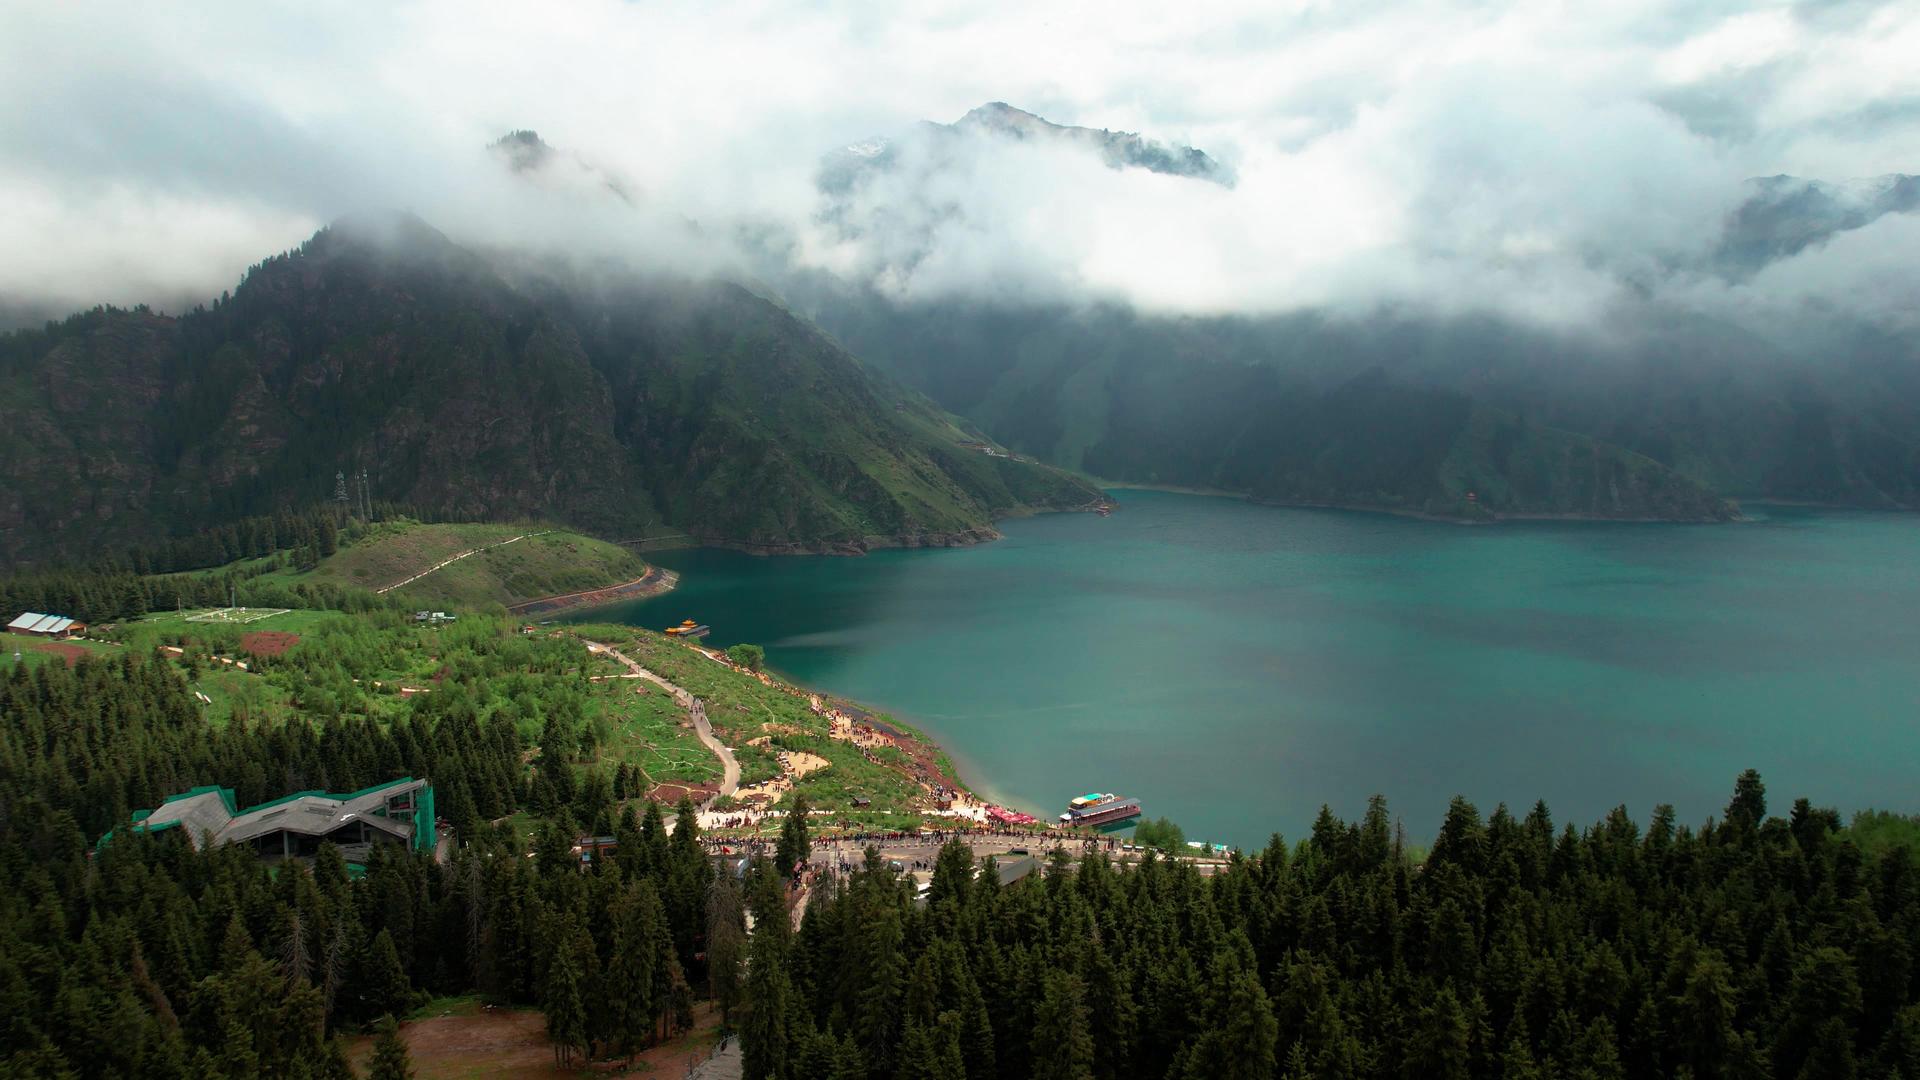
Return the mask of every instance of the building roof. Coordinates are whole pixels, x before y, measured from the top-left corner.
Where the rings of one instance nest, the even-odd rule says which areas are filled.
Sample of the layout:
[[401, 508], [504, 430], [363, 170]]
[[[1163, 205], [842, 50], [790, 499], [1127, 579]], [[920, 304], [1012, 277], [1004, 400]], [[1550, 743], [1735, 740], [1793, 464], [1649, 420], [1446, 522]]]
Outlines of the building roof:
[[1009, 858], [1004, 861], [995, 860], [1000, 884], [1006, 886], [1027, 876], [1037, 869], [1038, 861], [1030, 855]]
[[153, 811], [137, 818], [134, 829], [151, 832], [176, 827], [185, 829], [191, 843], [198, 849], [208, 837], [214, 846], [244, 842], [282, 831], [321, 837], [358, 820], [405, 841], [415, 839], [418, 813], [405, 818], [390, 818], [384, 815], [389, 800], [424, 789], [424, 813], [431, 822], [431, 791], [426, 781], [404, 778], [344, 795], [312, 791], [296, 793], [241, 811], [235, 808], [231, 789], [208, 785], [170, 798]]
[[76, 625], [76, 621], [68, 617], [34, 612], [24, 612], [7, 624], [6, 630], [35, 634], [63, 634]]

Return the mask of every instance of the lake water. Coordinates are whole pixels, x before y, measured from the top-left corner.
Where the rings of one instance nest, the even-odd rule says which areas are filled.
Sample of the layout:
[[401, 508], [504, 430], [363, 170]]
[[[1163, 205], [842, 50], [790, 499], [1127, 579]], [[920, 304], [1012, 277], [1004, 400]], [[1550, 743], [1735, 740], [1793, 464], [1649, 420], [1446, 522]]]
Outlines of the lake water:
[[1543, 797], [1559, 821], [1587, 825], [1621, 802], [1642, 822], [1660, 801], [1694, 824], [1723, 809], [1740, 769], [1760, 768], [1779, 814], [1800, 794], [1843, 809], [1920, 809], [1920, 516], [1748, 507], [1756, 522], [1715, 526], [1561, 523], [1472, 528], [1369, 514], [1262, 507], [1224, 498], [1120, 490], [1114, 516], [1052, 515], [1003, 523], [1004, 541], [965, 549], [881, 552], [862, 558], [759, 558], [721, 551], [662, 553], [656, 560], [684, 575], [672, 595], [575, 616], [661, 627], [691, 616], [714, 626], [713, 644], [761, 643], [773, 667], [796, 680], [893, 711], [943, 742], [972, 786], [1011, 805], [1051, 816], [1075, 793], [1107, 789], [1141, 797], [1149, 815], [1176, 819], [1191, 838], [1256, 845], [1275, 829], [1300, 838], [1323, 802], [1351, 820], [1378, 791], [1416, 839], [1431, 838], [1452, 795], [1522, 810]]

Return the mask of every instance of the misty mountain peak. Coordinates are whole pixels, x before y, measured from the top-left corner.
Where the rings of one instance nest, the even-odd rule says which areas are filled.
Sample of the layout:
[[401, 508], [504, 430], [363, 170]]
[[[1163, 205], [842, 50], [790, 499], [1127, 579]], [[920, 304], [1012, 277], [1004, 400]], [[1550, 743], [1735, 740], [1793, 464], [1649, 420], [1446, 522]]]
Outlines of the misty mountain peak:
[[1862, 228], [1888, 214], [1920, 212], [1920, 176], [1895, 173], [1831, 183], [1783, 174], [1748, 180], [1746, 197], [1729, 217], [1717, 258], [1722, 269], [1733, 277], [1743, 277], [1778, 259], [1789, 257], [1844, 232]]
[[1052, 123], [1037, 115], [996, 100], [974, 108], [961, 117], [953, 126], [959, 128], [981, 128], [1022, 138], [1050, 129], [1066, 130], [1064, 126]]
[[550, 161], [555, 153], [552, 147], [544, 142], [534, 130], [521, 129], [509, 132], [491, 145], [490, 149], [500, 156], [514, 172], [526, 172], [540, 169]]
[[392, 250], [442, 252], [455, 247], [452, 241], [442, 232], [411, 211], [400, 209], [359, 210], [336, 218], [314, 240], [326, 239], [343, 244], [377, 247]]
[[924, 120], [908, 138], [899, 141], [879, 136], [841, 147], [824, 157], [817, 180], [820, 191], [836, 197], [850, 192], [872, 174], [891, 171], [901, 163], [901, 154], [916, 145], [929, 154], [936, 168], [950, 163], [964, 136], [1063, 145], [1096, 154], [1112, 169], [1140, 168], [1152, 172], [1205, 181], [1231, 187], [1234, 181], [1231, 171], [1200, 149], [1148, 140], [1137, 133], [1063, 125], [1001, 101], [991, 101], [969, 111], [951, 125]]
[[489, 149], [516, 175], [539, 178], [544, 181], [563, 186], [572, 184], [595, 192], [609, 193], [631, 206], [636, 202], [636, 189], [625, 179], [574, 153], [563, 153], [547, 143], [532, 129], [515, 129], [489, 145]]
[[1231, 187], [1231, 173], [1203, 151], [1187, 146], [1166, 144], [1144, 138], [1137, 133], [1059, 124], [999, 100], [972, 109], [951, 126], [950, 130], [982, 132], [1019, 140], [1050, 140], [1084, 146], [1099, 153], [1111, 168], [1136, 167], [1159, 173], [1204, 180]]

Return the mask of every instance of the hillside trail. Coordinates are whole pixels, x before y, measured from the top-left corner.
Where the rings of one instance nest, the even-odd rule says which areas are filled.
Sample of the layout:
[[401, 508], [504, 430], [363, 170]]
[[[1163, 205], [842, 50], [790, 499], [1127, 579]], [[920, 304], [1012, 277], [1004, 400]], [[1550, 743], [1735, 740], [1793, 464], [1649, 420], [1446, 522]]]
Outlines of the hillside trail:
[[696, 734], [700, 741], [719, 757], [723, 766], [723, 777], [719, 789], [710, 801], [733, 795], [738, 788], [741, 772], [738, 762], [732, 751], [721, 743], [714, 734], [702, 702], [689, 692], [652, 672], [610, 645], [582, 639], [590, 651], [607, 655], [626, 665], [633, 674], [658, 685], [669, 692], [692, 719]]
[[518, 535], [511, 538], [458, 553], [429, 568], [403, 580], [376, 590], [376, 595], [383, 594], [404, 586], [465, 558], [493, 548], [504, 546], [529, 537], [542, 535], [552, 530], [544, 530], [536, 532]]

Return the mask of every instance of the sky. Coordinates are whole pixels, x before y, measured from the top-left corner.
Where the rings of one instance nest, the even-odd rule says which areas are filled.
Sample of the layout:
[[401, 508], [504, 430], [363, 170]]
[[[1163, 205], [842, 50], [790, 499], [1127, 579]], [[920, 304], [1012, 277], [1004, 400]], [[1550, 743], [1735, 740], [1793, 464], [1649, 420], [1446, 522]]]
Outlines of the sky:
[[[407, 208], [461, 241], [587, 251], [698, 272], [751, 273], [736, 237], [776, 235], [795, 264], [829, 270], [904, 301], [1123, 302], [1149, 311], [1207, 314], [1394, 308], [1496, 314], [1547, 325], [1598, 325], [1645, 298], [1750, 319], [1814, 308], [1897, 322], [1915, 318], [1915, 215], [1892, 214], [1735, 281], [1699, 270], [1752, 178], [1784, 173], [1839, 182], [1920, 168], [1920, 3], [1476, 2], [885, 4], [416, 2], [389, 5], [0, 3], [0, 317], [142, 301], [170, 310], [231, 288], [250, 263], [295, 245], [341, 214]], [[1232, 188], [1105, 165], [1067, 149], [976, 139], [957, 161], [915, 158], [914, 128], [997, 99], [1063, 123], [1127, 130], [1204, 150], [1233, 168]], [[879, 135], [899, 139], [906, 165], [860, 189], [851, 211], [857, 235], [825, 224], [814, 180], [823, 153]], [[483, 148], [511, 128], [531, 128], [563, 152], [563, 165], [532, 179], [510, 175]], [[637, 207], [605, 195], [606, 176], [636, 193]]]

